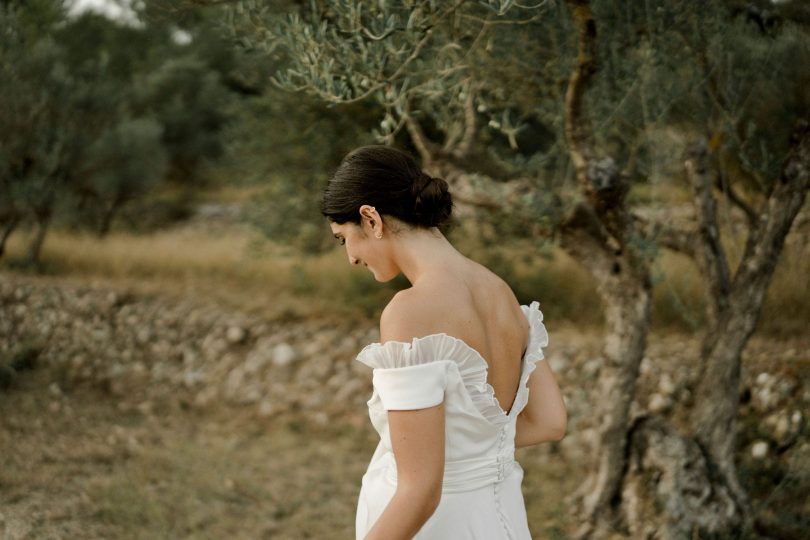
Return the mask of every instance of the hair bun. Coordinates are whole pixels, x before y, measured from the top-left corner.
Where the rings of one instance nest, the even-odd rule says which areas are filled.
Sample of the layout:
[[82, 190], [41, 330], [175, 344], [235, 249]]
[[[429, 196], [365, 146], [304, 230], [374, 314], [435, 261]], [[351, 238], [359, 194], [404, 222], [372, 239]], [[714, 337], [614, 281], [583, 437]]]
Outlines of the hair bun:
[[359, 210], [365, 203], [374, 206], [380, 214], [394, 217], [410, 225], [428, 228], [439, 226], [450, 218], [453, 204], [447, 181], [433, 177], [423, 171], [411, 155], [404, 151], [383, 145], [370, 145], [355, 149], [346, 156], [328, 182], [321, 204], [321, 213], [337, 224], [347, 223], [362, 224]]
[[447, 183], [444, 179], [433, 177], [423, 172], [414, 181], [412, 187], [412, 194], [414, 198], [414, 213], [420, 224], [427, 227], [438, 226], [449, 218], [452, 212], [452, 200]]

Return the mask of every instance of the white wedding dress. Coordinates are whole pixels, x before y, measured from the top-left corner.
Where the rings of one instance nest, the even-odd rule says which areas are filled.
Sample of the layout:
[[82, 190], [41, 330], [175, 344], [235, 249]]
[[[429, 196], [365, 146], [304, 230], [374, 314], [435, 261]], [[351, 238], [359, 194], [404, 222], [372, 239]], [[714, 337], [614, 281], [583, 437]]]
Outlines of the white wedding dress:
[[509, 414], [502, 410], [487, 379], [488, 364], [478, 352], [461, 340], [443, 333], [414, 338], [411, 343], [393, 341], [369, 344], [358, 353], [357, 360], [373, 368], [373, 393], [368, 403], [371, 422], [381, 438], [363, 478], [356, 514], [356, 539], [363, 539], [388, 504], [396, 489], [396, 465], [392, 451], [387, 419], [387, 409], [410, 410], [434, 406], [445, 401], [445, 466], [441, 500], [437, 509], [414, 538], [422, 540], [531, 540], [521, 488], [523, 469], [514, 459], [516, 424], [517, 417], [528, 402], [529, 392], [526, 383], [537, 362], [544, 359], [542, 350], [549, 342], [537, 301], [521, 307], [529, 323], [529, 344], [522, 361], [519, 387]]

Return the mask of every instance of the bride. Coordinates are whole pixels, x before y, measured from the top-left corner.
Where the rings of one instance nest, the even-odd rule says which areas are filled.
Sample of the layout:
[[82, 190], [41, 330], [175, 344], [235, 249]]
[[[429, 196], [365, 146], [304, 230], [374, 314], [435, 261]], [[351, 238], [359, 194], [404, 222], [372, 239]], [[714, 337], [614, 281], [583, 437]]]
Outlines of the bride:
[[521, 489], [523, 470], [514, 458], [514, 448], [563, 439], [568, 418], [561, 393], [541, 349], [549, 343], [538, 301], [520, 306], [509, 286], [490, 270], [459, 253], [437, 227], [451, 216], [453, 203], [446, 181], [426, 175], [409, 154], [387, 146], [365, 146], [347, 154], [325, 188], [321, 209], [335, 236], [345, 247], [351, 264], [366, 267], [379, 282], [386, 282], [403, 273], [412, 286], [397, 293], [383, 311], [380, 320], [380, 342], [366, 345], [356, 358], [373, 369], [373, 393], [368, 403], [370, 418], [381, 438], [362, 481], [356, 516], [357, 539], [531, 539]]

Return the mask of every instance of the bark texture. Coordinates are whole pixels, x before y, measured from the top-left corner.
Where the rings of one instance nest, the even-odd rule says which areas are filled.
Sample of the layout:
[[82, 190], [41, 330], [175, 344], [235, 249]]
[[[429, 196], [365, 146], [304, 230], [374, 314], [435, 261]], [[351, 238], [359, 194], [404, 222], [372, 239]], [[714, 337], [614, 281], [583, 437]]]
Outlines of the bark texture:
[[[722, 275], [709, 274], [718, 283], [710, 284], [718, 298], [712, 298], [714, 314], [704, 340], [699, 384], [695, 396], [695, 406], [691, 413], [692, 425], [696, 426], [695, 437], [713, 459], [742, 511], [746, 529], [750, 529], [752, 517], [749, 500], [738, 479], [734, 460], [736, 423], [742, 351], [756, 326], [766, 294], [787, 235], [796, 216], [803, 205], [810, 185], [810, 131], [806, 122], [800, 122], [794, 134], [794, 146], [784, 163], [782, 171], [749, 234], [745, 251], [731, 283], [724, 283]], [[716, 260], [724, 256], [704, 234], [699, 248], [705, 260]], [[693, 183], [705, 183], [696, 174]], [[695, 165], [687, 168], [698, 172], [701, 166]]]
[[626, 461], [627, 428], [640, 365], [646, 349], [646, 339], [650, 323], [651, 287], [647, 273], [635, 268], [631, 257], [621, 250], [617, 252], [608, 247], [604, 238], [594, 237], [590, 229], [577, 227], [564, 230], [562, 247], [587, 268], [594, 278], [602, 301], [606, 327], [603, 354], [604, 363], [600, 366], [599, 379], [595, 402], [599, 405], [595, 411], [598, 434], [595, 463], [591, 464], [590, 475], [580, 488], [577, 513], [583, 521], [583, 526], [577, 533], [578, 538], [602, 538], [618, 527], [618, 503]]
[[726, 517], [739, 515], [735, 499], [702, 449], [693, 439], [683, 436], [665, 420], [655, 416], [642, 416], [635, 421], [629, 432], [629, 461], [623, 486], [621, 503], [631, 538], [674, 540], [692, 538], [732, 538], [739, 536], [740, 530], [729, 529]]

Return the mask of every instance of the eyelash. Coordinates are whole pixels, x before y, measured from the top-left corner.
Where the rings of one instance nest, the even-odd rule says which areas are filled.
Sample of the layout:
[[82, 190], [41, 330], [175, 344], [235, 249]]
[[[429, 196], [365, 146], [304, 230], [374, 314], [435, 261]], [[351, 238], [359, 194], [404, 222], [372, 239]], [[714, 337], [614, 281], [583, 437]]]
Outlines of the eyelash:
[[345, 245], [345, 238], [340, 238], [339, 240], [340, 245]]

